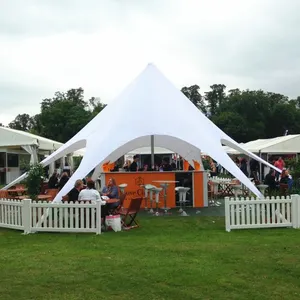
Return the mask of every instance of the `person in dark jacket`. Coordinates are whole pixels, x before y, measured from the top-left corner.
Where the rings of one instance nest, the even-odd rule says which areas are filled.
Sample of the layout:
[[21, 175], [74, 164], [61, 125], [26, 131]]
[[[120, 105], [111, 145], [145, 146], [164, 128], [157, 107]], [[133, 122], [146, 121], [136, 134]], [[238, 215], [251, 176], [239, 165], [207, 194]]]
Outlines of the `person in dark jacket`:
[[67, 182], [69, 179], [68, 175], [65, 171], [63, 174], [62, 172], [62, 175], [58, 184], [58, 189], [61, 190]]
[[172, 168], [167, 158], [164, 158], [162, 164], [163, 171], [170, 171], [168, 172], [172, 171]]
[[241, 171], [248, 177], [249, 174], [248, 173], [247, 166], [247, 162], [245, 158], [244, 157], [241, 161], [240, 166]]
[[268, 185], [268, 189], [271, 191], [276, 189], [277, 185], [276, 183], [275, 172], [273, 169], [270, 169], [269, 173], [265, 176], [264, 183], [266, 185]]
[[48, 187], [49, 189], [53, 189], [57, 188], [58, 180], [58, 174], [56, 169], [50, 178], [48, 183]]
[[80, 192], [83, 187], [83, 181], [81, 180], [76, 180], [74, 187], [71, 191], [67, 194], [69, 198], [69, 202], [74, 202], [78, 201], [78, 197]]
[[138, 171], [138, 167], [137, 163], [139, 160], [139, 158], [136, 154], [133, 158], [133, 162], [131, 164], [129, 168], [130, 172], [136, 172]]

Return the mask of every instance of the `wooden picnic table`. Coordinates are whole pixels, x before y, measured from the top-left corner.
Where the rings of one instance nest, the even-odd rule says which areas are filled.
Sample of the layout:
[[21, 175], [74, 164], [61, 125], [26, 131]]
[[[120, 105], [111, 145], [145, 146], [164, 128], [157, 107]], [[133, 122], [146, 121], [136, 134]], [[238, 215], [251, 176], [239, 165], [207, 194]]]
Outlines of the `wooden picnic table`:
[[[40, 194], [42, 195], [37, 195], [37, 200], [52, 200], [52, 196], [50, 195]], [[20, 200], [27, 199], [31, 198], [27, 195], [22, 195], [24, 196], [19, 196], [18, 199]]]
[[109, 199], [107, 200], [102, 200], [107, 202], [105, 203], [107, 204], [112, 204], [116, 203], [120, 201], [119, 199]]
[[8, 194], [13, 195], [21, 195], [25, 193], [26, 191], [27, 193], [27, 189], [25, 188], [16, 188], [14, 189], [9, 189], [7, 190]]

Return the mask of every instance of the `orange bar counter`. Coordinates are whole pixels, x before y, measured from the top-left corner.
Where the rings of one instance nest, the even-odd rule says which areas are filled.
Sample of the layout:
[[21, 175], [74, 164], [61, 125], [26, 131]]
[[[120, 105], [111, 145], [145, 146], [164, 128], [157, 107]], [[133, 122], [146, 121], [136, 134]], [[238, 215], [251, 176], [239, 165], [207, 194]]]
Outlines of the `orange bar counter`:
[[[160, 183], [154, 181], [179, 181], [176, 183], [169, 183], [167, 191], [167, 207], [174, 208], [179, 206], [179, 198], [175, 191], [175, 187], [180, 186], [189, 187], [190, 189], [186, 199], [191, 201], [187, 203], [187, 206], [194, 207], [203, 207], [208, 206], [208, 204], [207, 173], [202, 171], [174, 171], [172, 172], [107, 172], [101, 174], [101, 186], [107, 185], [108, 180], [113, 177], [118, 185], [126, 183], [127, 187], [125, 188], [126, 198], [124, 205], [127, 208], [132, 198], [139, 197], [144, 197], [144, 189], [141, 185], [150, 184], [160, 187]], [[159, 207], [163, 207], [164, 203], [163, 190], [160, 194], [160, 198]], [[144, 200], [141, 207], [145, 207], [145, 201]]]

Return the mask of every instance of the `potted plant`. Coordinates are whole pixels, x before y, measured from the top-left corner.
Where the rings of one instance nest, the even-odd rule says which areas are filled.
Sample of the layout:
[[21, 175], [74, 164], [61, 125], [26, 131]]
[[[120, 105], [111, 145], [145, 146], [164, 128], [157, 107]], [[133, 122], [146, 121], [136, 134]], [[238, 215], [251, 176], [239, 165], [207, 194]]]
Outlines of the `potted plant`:
[[36, 200], [37, 196], [40, 192], [41, 188], [41, 182], [43, 181], [44, 177], [44, 169], [42, 165], [38, 163], [30, 166], [26, 180], [27, 193], [32, 200]]

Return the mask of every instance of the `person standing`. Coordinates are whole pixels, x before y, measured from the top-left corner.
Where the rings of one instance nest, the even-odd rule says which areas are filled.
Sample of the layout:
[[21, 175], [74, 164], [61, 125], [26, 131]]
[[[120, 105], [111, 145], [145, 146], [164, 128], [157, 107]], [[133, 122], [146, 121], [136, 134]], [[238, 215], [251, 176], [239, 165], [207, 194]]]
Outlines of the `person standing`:
[[138, 166], [137, 162], [139, 161], [139, 158], [136, 154], [133, 158], [133, 162], [131, 164], [129, 168], [130, 172], [137, 172], [138, 170]]
[[[274, 166], [282, 171], [284, 169], [285, 165], [285, 163], [283, 159], [281, 158], [283, 157], [279, 157], [277, 161], [275, 161]], [[280, 175], [280, 172], [276, 172], [276, 180], [278, 180]]]
[[242, 158], [240, 165], [240, 169], [248, 178], [249, 173], [248, 175], [247, 165], [247, 162], [245, 158]]

